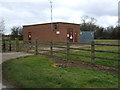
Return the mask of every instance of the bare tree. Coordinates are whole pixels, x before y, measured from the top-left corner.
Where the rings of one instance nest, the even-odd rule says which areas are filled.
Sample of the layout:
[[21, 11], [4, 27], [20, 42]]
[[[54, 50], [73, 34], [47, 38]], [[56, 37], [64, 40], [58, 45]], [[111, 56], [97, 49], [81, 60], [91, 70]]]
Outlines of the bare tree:
[[21, 26], [13, 26], [11, 29], [12, 33], [11, 31], [11, 39], [15, 40], [13, 39], [17, 38], [21, 40], [23, 39], [23, 30]]
[[88, 20], [89, 16], [85, 15], [86, 16], [81, 17], [81, 20], [83, 24], [88, 23], [86, 21]]
[[98, 21], [96, 19], [91, 17], [89, 22], [90, 24], [94, 24]]
[[87, 23], [91, 24], [95, 24], [97, 21], [95, 18], [87, 16], [86, 14], [85, 16], [81, 17], [81, 20], [83, 24]]
[[90, 17], [86, 15], [86, 16], [81, 17], [81, 20], [82, 22], [80, 26], [81, 26], [81, 30], [84, 31], [92, 31], [90, 30], [95, 31], [97, 27], [96, 26], [95, 24], [97, 20], [95, 18], [91, 17]]

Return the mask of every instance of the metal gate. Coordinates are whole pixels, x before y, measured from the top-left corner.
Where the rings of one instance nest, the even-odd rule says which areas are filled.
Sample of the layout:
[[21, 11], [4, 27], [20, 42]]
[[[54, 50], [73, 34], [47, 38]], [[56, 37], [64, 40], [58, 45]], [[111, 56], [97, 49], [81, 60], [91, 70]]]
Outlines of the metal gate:
[[81, 31], [80, 34], [80, 42], [83, 43], [91, 43], [94, 39], [94, 31]]

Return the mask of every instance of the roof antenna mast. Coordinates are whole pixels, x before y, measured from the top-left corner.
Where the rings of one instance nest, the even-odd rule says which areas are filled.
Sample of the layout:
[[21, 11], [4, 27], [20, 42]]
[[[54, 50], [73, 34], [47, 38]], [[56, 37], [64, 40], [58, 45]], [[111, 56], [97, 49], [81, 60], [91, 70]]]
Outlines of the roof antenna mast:
[[51, 8], [51, 32], [52, 30], [52, 0], [47, 0], [50, 2]]

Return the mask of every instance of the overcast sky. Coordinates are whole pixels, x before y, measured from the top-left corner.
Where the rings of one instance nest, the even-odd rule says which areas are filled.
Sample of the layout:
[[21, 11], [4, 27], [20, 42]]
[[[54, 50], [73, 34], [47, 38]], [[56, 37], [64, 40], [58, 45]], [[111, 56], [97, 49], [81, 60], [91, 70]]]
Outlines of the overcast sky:
[[[96, 24], [102, 26], [106, 27], [112, 25], [114, 26], [117, 25], [118, 17], [118, 1], [120, 0], [52, 0], [53, 6], [53, 22], [65, 22], [76, 23], [80, 24], [81, 22], [81, 17], [83, 17], [85, 15], [96, 18], [97, 20]], [[51, 18], [50, 8], [50, 4], [49, 0], [0, 0], [0, 19], [4, 19], [5, 20], [6, 30], [6, 34], [9, 34], [10, 32], [10, 28], [13, 26], [20, 25], [20, 26], [24, 25], [35, 24], [47, 23], [51, 22], [50, 16]]]

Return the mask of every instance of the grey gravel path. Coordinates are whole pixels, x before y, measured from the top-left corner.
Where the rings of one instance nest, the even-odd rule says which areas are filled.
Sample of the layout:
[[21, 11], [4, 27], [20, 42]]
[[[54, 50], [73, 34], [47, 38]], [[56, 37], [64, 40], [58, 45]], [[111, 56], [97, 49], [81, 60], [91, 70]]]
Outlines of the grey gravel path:
[[2, 56], [2, 62], [6, 61], [7, 60], [19, 57], [24, 56], [32, 55], [34, 54], [30, 54], [21, 52], [11, 52], [7, 53], [3, 53]]

